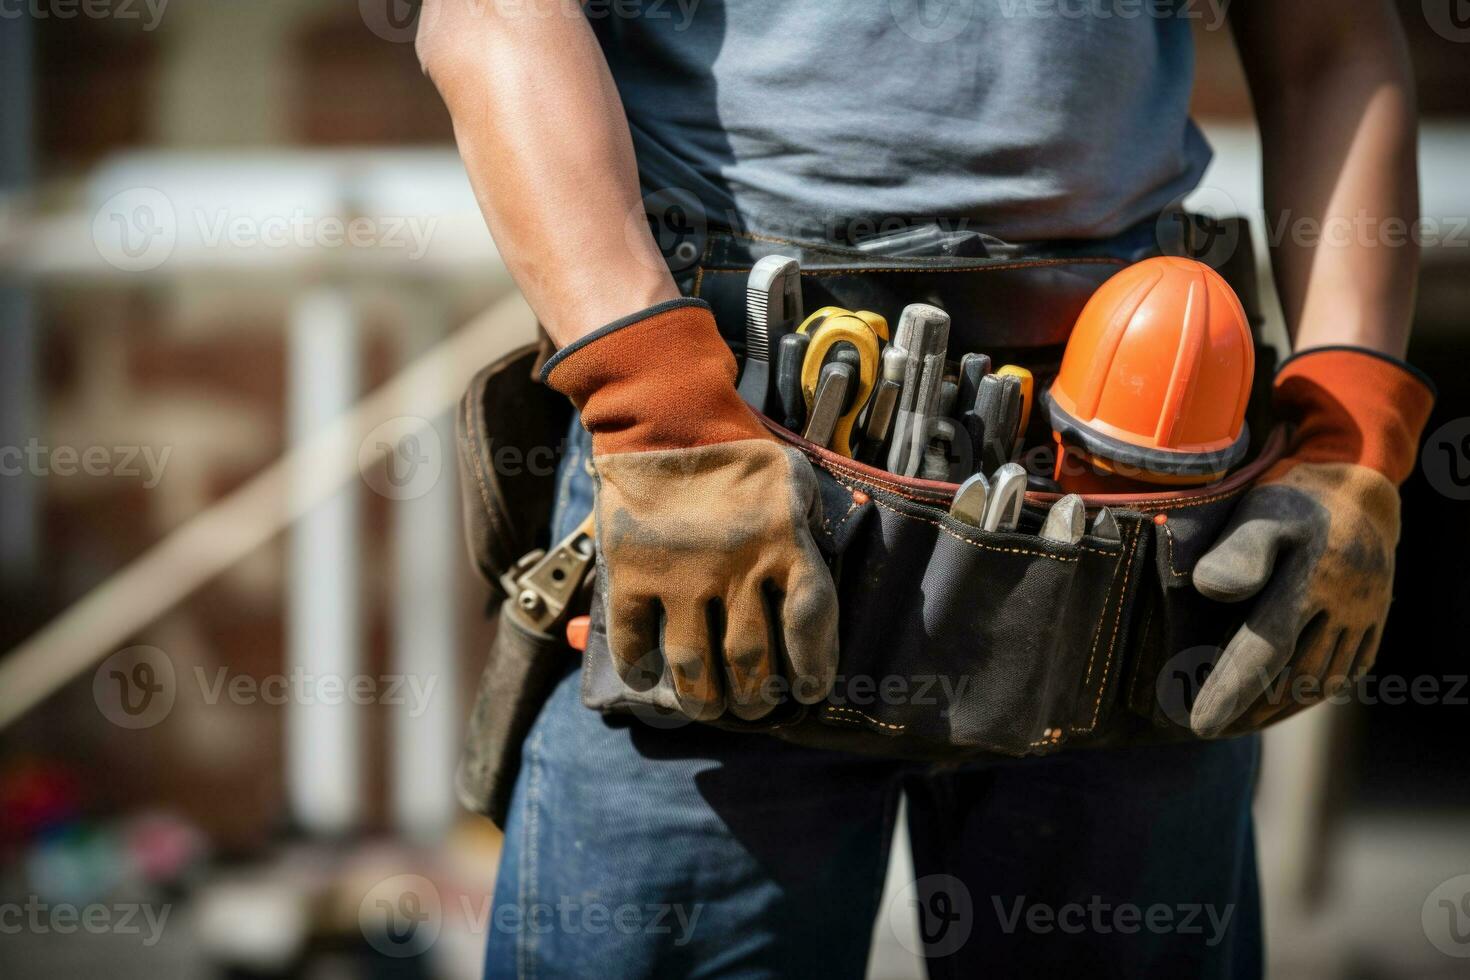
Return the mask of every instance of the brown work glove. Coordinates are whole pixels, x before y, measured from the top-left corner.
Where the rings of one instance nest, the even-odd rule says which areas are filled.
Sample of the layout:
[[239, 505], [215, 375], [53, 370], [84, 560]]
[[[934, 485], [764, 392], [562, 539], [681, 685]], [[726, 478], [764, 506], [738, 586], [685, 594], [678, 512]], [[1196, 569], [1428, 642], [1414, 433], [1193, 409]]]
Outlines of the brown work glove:
[[1409, 476], [1434, 397], [1427, 379], [1406, 364], [1364, 349], [1334, 347], [1309, 350], [1289, 359], [1277, 375], [1273, 395], [1278, 417], [1295, 423], [1292, 448], [1241, 501], [1219, 540], [1194, 568], [1193, 583], [1207, 597], [1231, 603], [1257, 597], [1246, 622], [1229, 643], [1199, 693], [1191, 713], [1191, 728], [1202, 737], [1256, 728], [1284, 718], [1332, 694], [1367, 671], [1373, 663], [1390, 602], [1395, 550], [1400, 531], [1399, 485]]
[[697, 720], [715, 719], [727, 709], [741, 719], [759, 719], [780, 702], [784, 687], [805, 704], [824, 699], [834, 682], [837, 658], [837, 602], [833, 580], [813, 540], [811, 528], [820, 518], [820, 502], [812, 466], [799, 452], [776, 441], [740, 398], [735, 387], [736, 365], [703, 301], [686, 299], [663, 303], [602, 328], [564, 348], [543, 368], [542, 379], [573, 399], [590, 434], [597, 480], [596, 521], [605, 617], [613, 663], [628, 686], [646, 691], [667, 674], [682, 712]]

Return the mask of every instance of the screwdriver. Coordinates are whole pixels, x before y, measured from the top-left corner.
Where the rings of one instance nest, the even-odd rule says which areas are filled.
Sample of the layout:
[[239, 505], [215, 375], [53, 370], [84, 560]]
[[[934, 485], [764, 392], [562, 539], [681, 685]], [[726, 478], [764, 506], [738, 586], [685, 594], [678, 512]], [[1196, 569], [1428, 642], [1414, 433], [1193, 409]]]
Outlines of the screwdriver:
[[864, 434], [865, 442], [864, 453], [865, 461], [875, 463], [888, 436], [901, 389], [904, 374], [905, 362], [903, 351], [890, 346], [883, 352], [881, 360], [881, 376], [870, 403]]

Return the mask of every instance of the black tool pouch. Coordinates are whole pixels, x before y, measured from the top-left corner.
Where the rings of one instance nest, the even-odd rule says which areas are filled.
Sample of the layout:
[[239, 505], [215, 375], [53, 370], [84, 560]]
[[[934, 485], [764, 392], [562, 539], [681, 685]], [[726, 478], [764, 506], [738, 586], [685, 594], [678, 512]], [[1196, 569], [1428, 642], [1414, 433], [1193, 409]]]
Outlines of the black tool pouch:
[[534, 374], [541, 349], [534, 344], [517, 350], [477, 373], [460, 403], [456, 424], [464, 521], [471, 560], [493, 589], [488, 611], [498, 619], [475, 699], [455, 782], [461, 804], [502, 826], [520, 765], [521, 744], [556, 682], [574, 662], [564, 639], [533, 628], [505, 593], [503, 579], [528, 552], [548, 547], [556, 468], [572, 410], [566, 399], [537, 381]]
[[[807, 707], [788, 700], [762, 722], [717, 721], [721, 727], [761, 730], [804, 745], [931, 761], [1042, 754], [1073, 746], [1141, 743], [1188, 738], [1187, 711], [1170, 704], [1169, 678], [1195, 648], [1221, 648], [1244, 619], [1245, 608], [1208, 602], [1189, 585], [1191, 568], [1223, 528], [1234, 502], [1282, 452], [1284, 435], [1261, 425], [1252, 462], [1219, 484], [1186, 492], [1085, 498], [1090, 514], [1107, 505], [1119, 523], [1120, 541], [1087, 535], [1075, 546], [1042, 540], [1037, 534], [1054, 495], [1028, 493], [1021, 526], [1014, 532], [985, 532], [948, 516], [956, 485], [900, 477], [839, 456], [769, 422], [772, 432], [807, 455], [819, 478], [825, 512], [817, 541], [831, 562], [839, 593], [840, 655], [837, 684], [827, 700]], [[794, 253], [790, 245], [728, 237], [706, 247], [705, 258], [718, 264], [695, 270], [691, 290], [709, 299], [723, 328], [742, 323], [740, 301], [728, 290], [762, 254], [794, 254], [801, 259], [806, 304], [894, 310], [909, 302], [932, 302], [951, 312], [951, 349], [1012, 351], [1019, 345], [1043, 384], [1071, 324], [1095, 287], [1123, 265], [1143, 256], [882, 260], [824, 248]], [[589, 706], [609, 711], [660, 712], [668, 708], [658, 688], [640, 695], [617, 683], [595, 601], [583, 692]], [[1234, 279], [1247, 310], [1256, 310], [1253, 284]], [[1040, 308], [1050, 329], [1031, 318]]]

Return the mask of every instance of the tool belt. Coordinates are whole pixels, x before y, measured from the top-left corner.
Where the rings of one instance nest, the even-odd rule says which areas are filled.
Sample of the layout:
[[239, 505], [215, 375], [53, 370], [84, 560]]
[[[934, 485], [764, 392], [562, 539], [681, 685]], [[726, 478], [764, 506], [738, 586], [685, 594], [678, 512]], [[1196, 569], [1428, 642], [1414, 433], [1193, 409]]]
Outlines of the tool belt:
[[[1189, 681], [1165, 672], [1187, 650], [1224, 646], [1248, 610], [1206, 600], [1192, 588], [1189, 572], [1223, 527], [1237, 498], [1284, 452], [1285, 436], [1265, 415], [1269, 384], [1258, 378], [1250, 416], [1256, 442], [1246, 464], [1218, 484], [1175, 492], [1085, 497], [1088, 508], [1108, 506], [1117, 520], [1120, 541], [1087, 535], [1074, 545], [1045, 540], [1036, 535], [1055, 495], [1029, 492], [1016, 530], [986, 532], [948, 515], [956, 485], [894, 475], [821, 448], [767, 419], [773, 434], [806, 454], [818, 477], [825, 515], [816, 541], [831, 564], [839, 595], [840, 655], [837, 685], [825, 701], [807, 706], [790, 699], [761, 721], [719, 720], [716, 727], [768, 733], [797, 744], [930, 762], [1045, 754], [1072, 747], [1162, 742], [1192, 738], [1181, 712], [1167, 710], [1169, 687]], [[796, 243], [726, 232], [711, 232], [696, 264], [676, 276], [685, 292], [709, 301], [731, 346], [741, 352], [746, 281], [752, 264], [768, 254], [798, 257], [806, 306], [896, 310], [911, 302], [929, 302], [950, 312], [952, 350], [983, 350], [1034, 370], [1039, 388], [1055, 373], [1071, 325], [1096, 287], [1125, 265], [1160, 252], [1210, 259], [1194, 247], [1202, 238], [1197, 218], [1179, 222], [1178, 240], [1134, 254], [1107, 255], [1081, 245], [992, 250], [989, 256], [886, 258], [839, 247]], [[519, 496], [540, 498], [536, 515], [471, 520], [472, 549], [485, 576], [508, 593], [459, 780], [462, 799], [475, 810], [502, 817], [518, 762], [519, 740], [568, 661], [556, 655], [561, 639], [525, 628], [525, 616], [512, 616], [511, 548], [492, 541], [498, 526], [544, 530], [550, 481]], [[492, 387], [537, 388], [529, 379], [538, 353], [529, 348], [484, 371], [462, 404], [460, 449], [465, 458], [467, 511], [496, 506], [479, 458], [492, 446], [559, 438], [567, 419], [566, 403], [550, 392], [491, 396]], [[593, 601], [582, 679], [583, 701], [594, 710], [677, 720], [662, 688], [637, 693], [622, 684], [610, 660], [600, 602]], [[1260, 321], [1249, 235], [1238, 221], [1228, 262], [1216, 263], [1257, 326]], [[563, 666], [552, 673], [529, 666], [538, 656]], [[1261, 353], [1257, 371], [1268, 378], [1275, 354]]]

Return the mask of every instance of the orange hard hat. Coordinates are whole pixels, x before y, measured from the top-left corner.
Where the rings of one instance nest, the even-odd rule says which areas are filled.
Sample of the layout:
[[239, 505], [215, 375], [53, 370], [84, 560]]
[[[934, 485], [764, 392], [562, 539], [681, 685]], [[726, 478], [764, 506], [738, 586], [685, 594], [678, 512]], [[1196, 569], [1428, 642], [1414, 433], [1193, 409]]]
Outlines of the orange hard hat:
[[1209, 265], [1187, 258], [1156, 257], [1131, 265], [1103, 283], [1085, 305], [1067, 345], [1058, 376], [1045, 394], [1044, 404], [1059, 445], [1058, 480], [1066, 453], [1075, 453], [1101, 473], [1125, 475], [1145, 483], [1196, 484], [1217, 479], [1244, 456], [1248, 443], [1245, 415], [1254, 373], [1254, 349], [1249, 321], [1234, 290]]

